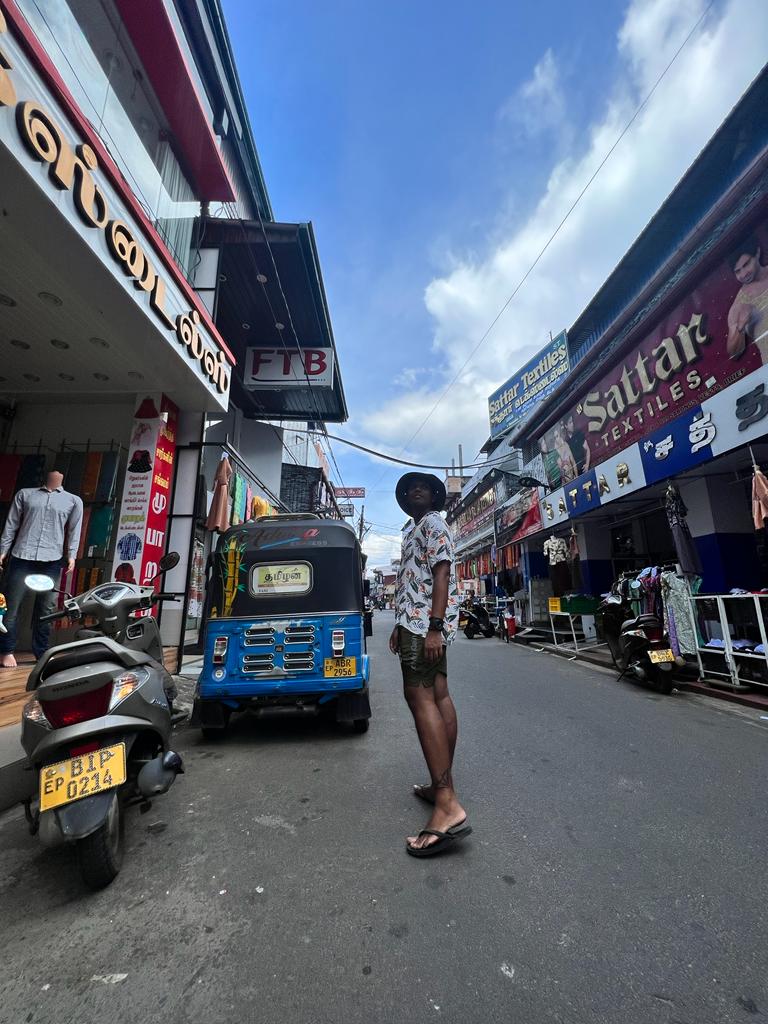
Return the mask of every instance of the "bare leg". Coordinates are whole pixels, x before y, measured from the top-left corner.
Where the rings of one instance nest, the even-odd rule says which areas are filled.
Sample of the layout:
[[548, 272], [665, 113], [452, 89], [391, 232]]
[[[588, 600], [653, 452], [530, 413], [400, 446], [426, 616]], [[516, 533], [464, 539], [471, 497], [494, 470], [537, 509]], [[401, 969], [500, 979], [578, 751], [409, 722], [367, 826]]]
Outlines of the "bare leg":
[[[445, 699], [449, 700], [446, 683], [442, 709], [438, 707], [437, 688], [411, 685], [405, 686], [405, 696], [414, 718], [419, 739], [429, 771], [435, 802], [434, 810], [427, 827], [443, 831], [461, 822], [466, 816], [453, 788], [452, 771], [452, 758], [456, 735], [456, 718], [452, 703], [445, 705]], [[419, 847], [430, 845], [437, 840], [434, 836], [408, 837], [409, 844]], [[443, 719], [442, 710], [446, 712], [449, 724]]]
[[[448, 690], [447, 677], [439, 673], [435, 678], [434, 694], [436, 705], [445, 726], [449, 749], [449, 757], [451, 769], [453, 765], [458, 730], [456, 710]], [[433, 786], [430, 784], [419, 787], [421, 794], [425, 799], [435, 801]], [[408, 696], [406, 691], [406, 700]]]

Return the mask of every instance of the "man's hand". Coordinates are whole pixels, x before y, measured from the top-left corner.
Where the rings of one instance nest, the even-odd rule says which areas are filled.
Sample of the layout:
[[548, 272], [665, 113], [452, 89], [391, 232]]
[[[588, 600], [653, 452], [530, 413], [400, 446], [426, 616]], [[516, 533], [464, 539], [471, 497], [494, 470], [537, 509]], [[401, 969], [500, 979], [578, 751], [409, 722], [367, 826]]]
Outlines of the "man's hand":
[[426, 636], [424, 649], [425, 659], [430, 663], [438, 661], [442, 655], [443, 639], [442, 632], [430, 630]]
[[396, 655], [399, 651], [399, 633], [398, 628], [399, 627], [395, 626], [391, 634], [389, 641], [389, 647], [391, 652]]
[[0, 554], [0, 568], [2, 568], [3, 567], [5, 562], [6, 556], [5, 554]]
[[73, 571], [75, 567], [76, 562], [76, 558], [69, 558], [67, 562], [67, 572], [69, 573]]

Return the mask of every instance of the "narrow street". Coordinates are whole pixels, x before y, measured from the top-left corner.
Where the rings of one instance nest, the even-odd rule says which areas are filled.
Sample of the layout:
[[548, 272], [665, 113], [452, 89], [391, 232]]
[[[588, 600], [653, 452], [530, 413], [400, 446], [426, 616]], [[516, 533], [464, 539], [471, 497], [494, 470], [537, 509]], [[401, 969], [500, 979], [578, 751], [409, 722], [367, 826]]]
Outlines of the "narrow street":
[[94, 895], [83, 890], [70, 850], [43, 851], [15, 809], [0, 818], [4, 976], [0, 1020], [12, 1024], [109, 1019], [192, 1024], [419, 1020], [719, 1024], [768, 1013], [764, 785], [767, 724], [757, 715], [686, 695], [660, 698], [603, 673], [493, 640], [458, 640], [452, 652], [452, 682], [461, 720], [457, 781], [476, 833], [451, 853], [423, 863], [406, 856], [402, 842], [425, 818], [425, 808], [409, 794], [412, 783], [425, 779], [415, 738], [399, 689], [397, 664], [385, 648], [393, 616], [379, 612], [373, 644], [373, 717], [368, 735], [356, 736], [319, 722], [237, 720], [225, 742], [210, 744], [184, 726], [177, 737], [188, 772], [148, 814], [130, 816], [124, 869], [111, 888]]

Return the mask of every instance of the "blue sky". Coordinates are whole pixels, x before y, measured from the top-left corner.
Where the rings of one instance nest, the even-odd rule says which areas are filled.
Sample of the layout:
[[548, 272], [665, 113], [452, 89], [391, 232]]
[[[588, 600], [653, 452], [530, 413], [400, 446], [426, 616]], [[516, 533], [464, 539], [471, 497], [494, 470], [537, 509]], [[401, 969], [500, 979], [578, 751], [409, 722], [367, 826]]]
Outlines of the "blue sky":
[[[400, 453], [666, 63], [707, 6], [706, 0], [609, 0], [537, 4], [429, 2], [389, 3], [224, 0], [225, 13], [276, 218], [314, 223], [351, 417], [339, 433], [395, 454]], [[471, 458], [488, 434], [486, 396], [554, 334], [574, 320], [761, 67], [768, 35], [768, 6], [747, 0], [718, 0], [556, 244], [404, 456], [427, 462], [448, 461], [460, 441]], [[366, 515], [376, 524], [368, 544], [374, 565], [393, 549], [402, 517], [391, 495], [399, 472], [334, 444], [345, 484], [367, 486]]]

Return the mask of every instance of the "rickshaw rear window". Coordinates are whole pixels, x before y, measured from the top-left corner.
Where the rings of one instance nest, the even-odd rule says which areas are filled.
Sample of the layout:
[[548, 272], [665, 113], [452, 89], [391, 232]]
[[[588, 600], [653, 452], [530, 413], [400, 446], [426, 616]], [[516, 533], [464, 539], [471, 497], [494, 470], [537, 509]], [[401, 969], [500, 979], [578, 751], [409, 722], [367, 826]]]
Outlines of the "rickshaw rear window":
[[311, 591], [313, 582], [313, 572], [312, 567], [309, 563], [301, 562], [290, 563], [284, 562], [257, 564], [251, 568], [250, 577], [250, 591], [253, 596], [258, 597], [307, 594]]

